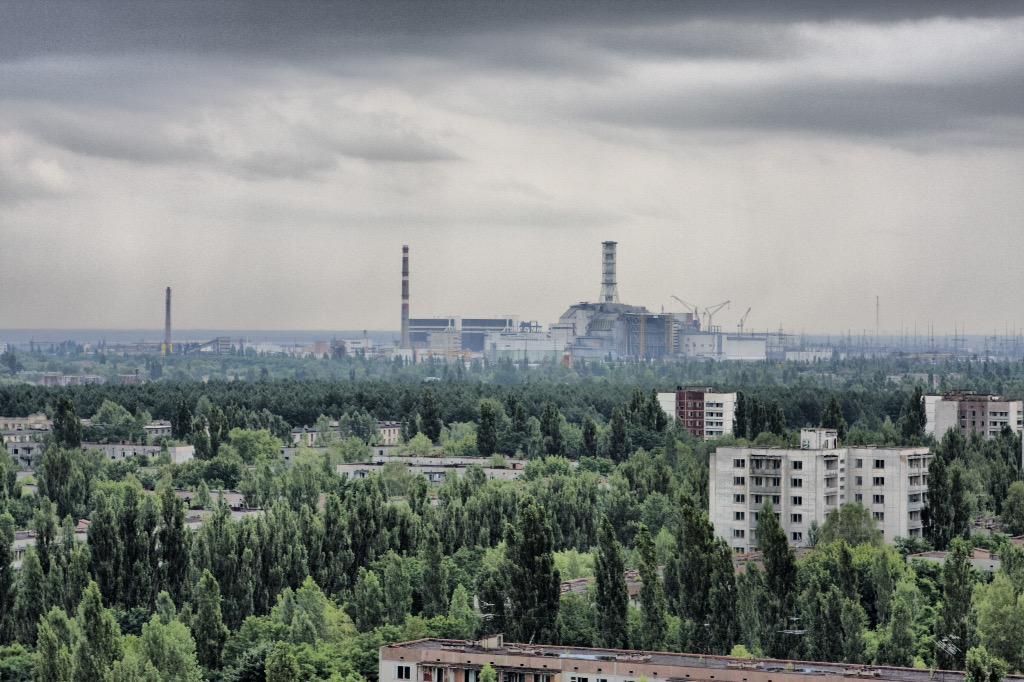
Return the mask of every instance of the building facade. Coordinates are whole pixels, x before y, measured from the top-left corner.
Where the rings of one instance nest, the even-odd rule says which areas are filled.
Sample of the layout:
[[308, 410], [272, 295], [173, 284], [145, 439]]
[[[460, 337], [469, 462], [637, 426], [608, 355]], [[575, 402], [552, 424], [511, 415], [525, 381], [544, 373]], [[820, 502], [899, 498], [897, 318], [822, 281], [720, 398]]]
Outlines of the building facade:
[[979, 394], [969, 391], [958, 391], [939, 396], [934, 395], [924, 396], [926, 417], [926, 433], [940, 439], [951, 429], [955, 429], [966, 438], [976, 433], [986, 439], [995, 438], [1005, 425], [1019, 435], [1024, 431], [1024, 400], [1006, 400], [998, 395]]
[[710, 388], [694, 387], [684, 388], [679, 386], [675, 392], [658, 393], [658, 401], [663, 410], [672, 420], [679, 421], [691, 434], [700, 439], [709, 440], [733, 433], [737, 398], [736, 393], [714, 393]]
[[499, 635], [477, 642], [458, 640], [425, 639], [383, 646], [379, 651], [379, 682], [479, 682], [481, 670], [488, 664], [494, 669], [500, 682], [638, 682], [642, 680], [740, 682], [832, 682], [843, 679], [872, 679], [884, 682], [964, 682], [966, 676], [961, 672], [837, 663], [809, 662], [751, 658], [743, 659], [709, 655], [506, 643]]
[[801, 449], [762, 447], [720, 447], [710, 456], [709, 515], [717, 536], [725, 539], [734, 550], [741, 553], [758, 547], [756, 535], [757, 514], [770, 502], [792, 546], [808, 546], [810, 523], [823, 524], [828, 514], [848, 502], [860, 503], [871, 512], [887, 544], [899, 537], [921, 537], [923, 530], [922, 512], [927, 502], [928, 467], [932, 456], [927, 448], [836, 447], [835, 431], [825, 429], [804, 429], [801, 433]]

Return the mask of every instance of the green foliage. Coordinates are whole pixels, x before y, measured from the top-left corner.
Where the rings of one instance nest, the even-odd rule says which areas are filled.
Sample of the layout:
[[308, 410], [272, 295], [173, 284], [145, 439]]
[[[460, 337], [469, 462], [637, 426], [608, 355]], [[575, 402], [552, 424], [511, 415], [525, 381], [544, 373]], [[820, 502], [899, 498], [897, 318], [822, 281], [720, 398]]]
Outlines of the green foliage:
[[103, 682], [107, 671], [122, 655], [122, 645], [119, 628], [113, 614], [102, 605], [102, 599], [99, 587], [92, 581], [86, 589], [79, 604], [75, 621], [77, 634], [73, 652], [74, 680], [84, 682]]
[[818, 542], [822, 544], [828, 544], [838, 540], [844, 540], [850, 547], [862, 544], [881, 545], [883, 533], [869, 510], [859, 503], [855, 502], [850, 502], [842, 505], [837, 509], [829, 512], [824, 523], [821, 528]]
[[1006, 531], [1012, 535], [1019, 535], [1024, 534], [1024, 481], [1017, 480], [1010, 484], [1005, 500], [1002, 507], [1002, 520]]
[[362, 631], [372, 630], [385, 622], [385, 615], [384, 594], [376, 573], [360, 568], [355, 586], [353, 598], [351, 604], [352, 616], [357, 628]]
[[209, 570], [204, 570], [198, 584], [195, 589], [193, 609], [194, 613], [191, 624], [193, 634], [195, 638], [198, 662], [207, 670], [214, 670], [220, 667], [222, 650], [228, 635], [228, 629], [224, 624], [222, 616], [220, 587], [217, 580]]
[[600, 616], [598, 620], [598, 639], [601, 647], [624, 649], [629, 648], [628, 609], [628, 593], [624, 575], [625, 566], [621, 547], [616, 539], [614, 530], [608, 518], [604, 517], [601, 522], [596, 567], [596, 608]]
[[506, 534], [506, 595], [509, 611], [506, 621], [510, 641], [529, 642], [552, 641], [556, 635], [556, 621], [558, 612], [560, 592], [560, 578], [553, 562], [553, 540], [550, 526], [542, 508], [532, 502], [522, 510], [516, 526], [510, 526]]
[[54, 444], [60, 448], [75, 449], [80, 447], [82, 440], [82, 429], [81, 422], [77, 415], [74, 404], [68, 396], [61, 396], [57, 402], [53, 418], [53, 436]]

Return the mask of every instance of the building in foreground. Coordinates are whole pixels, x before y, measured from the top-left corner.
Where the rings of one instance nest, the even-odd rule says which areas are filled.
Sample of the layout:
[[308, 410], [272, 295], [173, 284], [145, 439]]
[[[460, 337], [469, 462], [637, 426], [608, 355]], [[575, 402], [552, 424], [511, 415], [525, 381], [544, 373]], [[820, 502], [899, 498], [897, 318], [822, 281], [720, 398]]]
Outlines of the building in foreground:
[[956, 429], [964, 438], [976, 433], [986, 439], [995, 438], [1005, 425], [1019, 435], [1024, 431], [1024, 400], [1005, 400], [1002, 396], [976, 393], [972, 391], [956, 391], [941, 396], [933, 395], [925, 396], [926, 426], [925, 433], [940, 439], [951, 429]]
[[766, 503], [770, 503], [792, 546], [807, 546], [811, 523], [824, 524], [827, 514], [848, 502], [860, 503], [871, 512], [886, 542], [891, 543], [898, 537], [921, 537], [923, 530], [922, 512], [927, 502], [928, 468], [932, 456], [927, 448], [837, 447], [836, 431], [829, 429], [803, 429], [801, 433], [801, 449], [768, 447], [720, 447], [710, 456], [709, 497], [709, 515], [717, 536], [725, 539], [736, 552], [742, 553], [758, 546], [756, 537], [757, 515]]
[[[642, 680], [740, 682], [835, 682], [839, 680], [870, 679], [895, 682], [965, 682], [965, 673], [959, 672], [835, 663], [792, 661], [772, 659], [743, 659], [706, 655], [503, 643], [501, 635], [477, 642], [456, 640], [426, 639], [384, 646], [379, 651], [379, 682], [478, 682], [482, 668], [489, 663], [497, 673], [499, 682], [638, 682]], [[1007, 680], [1024, 678], [1008, 676]]]
[[664, 412], [674, 421], [678, 421], [695, 437], [706, 440], [733, 434], [737, 396], [737, 393], [713, 393], [710, 388], [696, 387], [677, 387], [676, 392], [658, 393], [658, 401]]

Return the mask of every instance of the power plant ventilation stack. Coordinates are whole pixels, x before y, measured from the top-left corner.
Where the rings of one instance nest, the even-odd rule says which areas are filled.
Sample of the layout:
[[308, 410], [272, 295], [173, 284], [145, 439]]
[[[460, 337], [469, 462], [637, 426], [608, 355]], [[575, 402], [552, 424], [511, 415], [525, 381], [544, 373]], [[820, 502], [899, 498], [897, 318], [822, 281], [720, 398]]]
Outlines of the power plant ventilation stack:
[[600, 299], [601, 303], [618, 303], [619, 300], [617, 291], [616, 270], [616, 248], [617, 242], [613, 241], [603, 241], [602, 246], [603, 257], [602, 260], [602, 285]]
[[172, 353], [173, 349], [171, 337], [171, 288], [167, 286], [165, 293], [165, 328], [164, 341], [162, 349], [162, 354], [166, 356]]
[[400, 347], [403, 349], [410, 349], [411, 345], [409, 329], [409, 249], [408, 245], [403, 245], [402, 250], [402, 294], [401, 317], [401, 342]]

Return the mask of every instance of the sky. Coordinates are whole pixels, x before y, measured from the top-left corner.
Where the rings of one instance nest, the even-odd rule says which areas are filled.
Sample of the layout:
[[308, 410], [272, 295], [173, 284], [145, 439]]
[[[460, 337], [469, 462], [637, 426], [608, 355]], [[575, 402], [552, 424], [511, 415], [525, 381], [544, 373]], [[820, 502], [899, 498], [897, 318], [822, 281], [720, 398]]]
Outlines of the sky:
[[569, 304], [600, 294], [600, 241], [618, 240], [619, 298], [654, 310], [680, 310], [672, 295], [702, 307], [731, 300], [715, 321], [730, 328], [749, 306], [748, 328], [833, 333], [874, 329], [878, 295], [882, 330], [997, 332], [1024, 327], [1024, 5], [1018, 2], [516, 2], [489, 3], [11, 2], [0, 1], [0, 328], [161, 328], [164, 286], [173, 286], [177, 329], [398, 329], [401, 244], [410, 244], [412, 316], [509, 314], [550, 324]]

